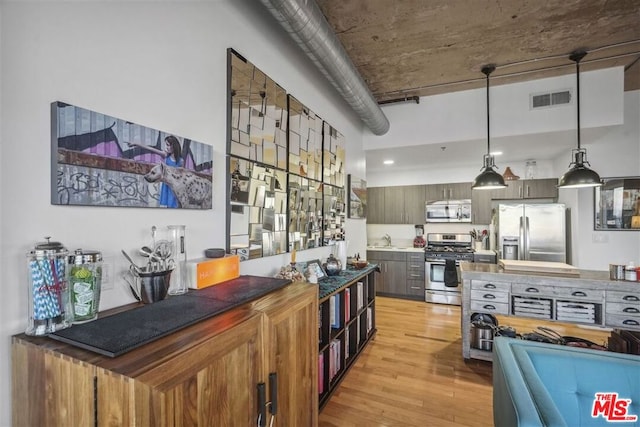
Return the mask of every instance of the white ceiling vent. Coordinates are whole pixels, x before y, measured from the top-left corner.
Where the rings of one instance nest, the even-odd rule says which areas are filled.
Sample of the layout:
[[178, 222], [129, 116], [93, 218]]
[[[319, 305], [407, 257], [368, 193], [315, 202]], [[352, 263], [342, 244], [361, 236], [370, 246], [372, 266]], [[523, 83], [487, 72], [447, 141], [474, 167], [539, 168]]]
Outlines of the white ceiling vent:
[[555, 92], [551, 92], [534, 94], [530, 94], [530, 109], [534, 109], [554, 107], [559, 106], [566, 105], [571, 103], [572, 94], [570, 89]]

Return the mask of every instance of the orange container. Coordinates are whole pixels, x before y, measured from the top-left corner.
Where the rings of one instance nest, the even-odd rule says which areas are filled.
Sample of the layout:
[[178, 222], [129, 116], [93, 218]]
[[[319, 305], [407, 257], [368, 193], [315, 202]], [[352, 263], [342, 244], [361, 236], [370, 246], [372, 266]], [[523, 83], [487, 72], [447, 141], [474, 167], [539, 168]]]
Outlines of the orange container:
[[189, 286], [193, 289], [200, 289], [214, 285], [239, 277], [239, 256], [229, 254], [221, 258], [202, 258], [187, 261], [187, 269], [190, 276]]

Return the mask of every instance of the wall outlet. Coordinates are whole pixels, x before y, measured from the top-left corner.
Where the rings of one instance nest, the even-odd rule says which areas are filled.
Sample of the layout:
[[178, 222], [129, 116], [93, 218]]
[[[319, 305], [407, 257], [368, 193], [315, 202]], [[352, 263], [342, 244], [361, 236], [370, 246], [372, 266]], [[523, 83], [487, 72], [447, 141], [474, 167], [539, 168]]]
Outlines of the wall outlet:
[[109, 257], [103, 257], [102, 271], [101, 290], [110, 290], [114, 288], [114, 280], [113, 276], [114, 270], [114, 265], [113, 260]]
[[608, 243], [609, 239], [609, 238], [608, 234], [600, 233], [593, 233], [592, 236], [592, 242], [595, 243]]

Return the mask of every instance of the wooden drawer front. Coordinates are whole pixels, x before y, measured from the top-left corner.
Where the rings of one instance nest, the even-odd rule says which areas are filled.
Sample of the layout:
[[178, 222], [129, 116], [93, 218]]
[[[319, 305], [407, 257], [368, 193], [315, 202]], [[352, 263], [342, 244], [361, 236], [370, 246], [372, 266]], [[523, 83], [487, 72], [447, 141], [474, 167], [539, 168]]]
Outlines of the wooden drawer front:
[[640, 317], [640, 304], [636, 303], [611, 303], [607, 302], [606, 307], [606, 312], [612, 314], [618, 314], [626, 316]]
[[599, 302], [604, 302], [604, 290], [582, 289], [577, 289], [558, 287], [554, 287], [554, 294], [560, 297], [570, 299], [573, 301], [579, 300]]
[[612, 291], [606, 290], [606, 303], [615, 303], [632, 304], [640, 308], [640, 293], [629, 292], [621, 291]]
[[421, 266], [417, 268], [421, 268], [424, 269], [425, 265], [425, 257], [424, 253], [407, 253], [406, 258], [408, 265], [409, 263], [417, 266]]
[[471, 303], [471, 312], [479, 312], [500, 314], [509, 315], [509, 303], [502, 303], [482, 301], [472, 300]]
[[640, 318], [626, 315], [618, 315], [607, 313], [605, 317], [605, 326], [610, 327], [617, 327], [625, 329], [629, 329], [640, 330]]
[[554, 296], [556, 288], [554, 286], [542, 285], [533, 285], [518, 283], [512, 283], [512, 293], [530, 296]]
[[425, 291], [425, 284], [424, 280], [407, 280], [407, 294], [409, 295], [416, 296], [420, 296], [424, 299]]
[[509, 303], [509, 293], [489, 290], [477, 290], [471, 289], [471, 298], [472, 300], [488, 302], [505, 303]]
[[420, 271], [414, 270], [407, 270], [407, 280], [415, 280], [422, 281], [423, 285], [423, 289], [424, 288], [424, 284], [425, 274], [424, 270]]
[[496, 291], [509, 292], [511, 289], [511, 283], [507, 282], [493, 282], [478, 280], [471, 280], [471, 290], [483, 290]]

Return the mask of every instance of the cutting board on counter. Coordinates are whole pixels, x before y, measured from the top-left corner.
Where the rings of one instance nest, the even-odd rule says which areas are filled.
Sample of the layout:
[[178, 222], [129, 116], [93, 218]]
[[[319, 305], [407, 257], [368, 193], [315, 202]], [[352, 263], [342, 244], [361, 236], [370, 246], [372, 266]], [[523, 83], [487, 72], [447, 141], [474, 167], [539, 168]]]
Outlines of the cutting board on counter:
[[559, 274], [573, 276], [580, 276], [579, 270], [575, 267], [566, 263], [538, 261], [512, 260], [508, 260], [500, 259], [498, 265], [503, 268], [505, 272], [525, 272], [542, 273]]

